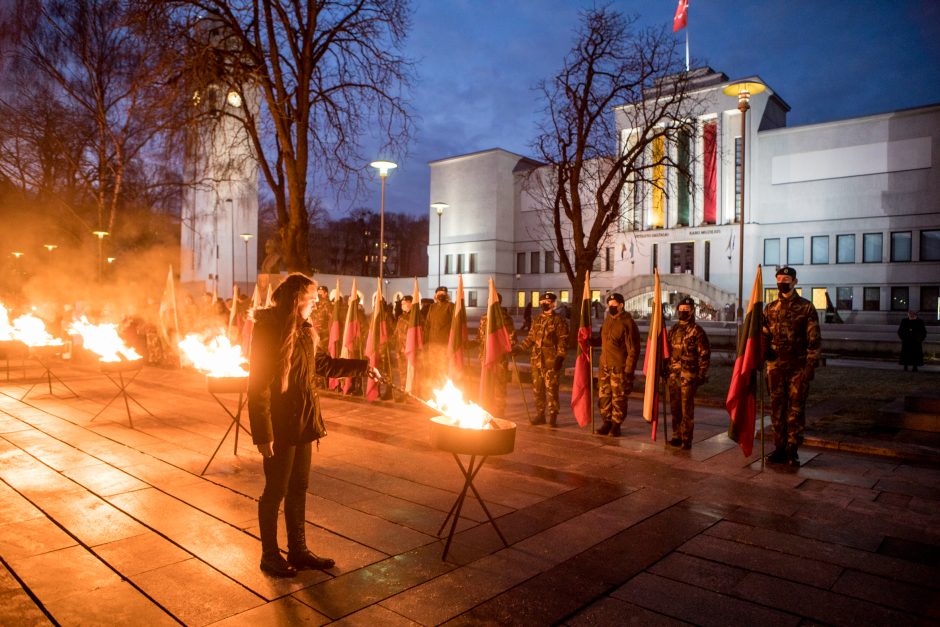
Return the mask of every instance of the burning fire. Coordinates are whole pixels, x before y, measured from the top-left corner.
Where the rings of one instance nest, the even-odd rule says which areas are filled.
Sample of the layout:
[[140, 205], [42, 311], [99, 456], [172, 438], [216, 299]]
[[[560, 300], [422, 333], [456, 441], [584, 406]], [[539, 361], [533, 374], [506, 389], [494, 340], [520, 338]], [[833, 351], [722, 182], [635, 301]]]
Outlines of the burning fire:
[[212, 377], [245, 377], [249, 374], [244, 367], [248, 362], [242, 355], [241, 347], [237, 345], [233, 346], [228, 338], [224, 334], [221, 333], [207, 340], [197, 334], [188, 334], [178, 345], [187, 359], [191, 361], [196, 369]]
[[29, 346], [40, 346], [63, 345], [61, 338], [55, 338], [46, 331], [44, 322], [31, 314], [25, 314], [18, 317], [10, 324], [8, 310], [0, 303], [0, 340], [17, 340]]
[[448, 379], [443, 389], [434, 390], [435, 399], [427, 402], [428, 405], [438, 410], [447, 418], [451, 420], [451, 425], [470, 429], [490, 429], [497, 428], [492, 415], [478, 405], [463, 399], [462, 392]]
[[131, 361], [143, 358], [135, 349], [127, 346], [117, 333], [117, 324], [105, 323], [97, 325], [91, 324], [83, 315], [80, 320], [72, 322], [69, 328], [69, 333], [82, 336], [84, 347], [100, 355], [100, 361], [105, 362]]

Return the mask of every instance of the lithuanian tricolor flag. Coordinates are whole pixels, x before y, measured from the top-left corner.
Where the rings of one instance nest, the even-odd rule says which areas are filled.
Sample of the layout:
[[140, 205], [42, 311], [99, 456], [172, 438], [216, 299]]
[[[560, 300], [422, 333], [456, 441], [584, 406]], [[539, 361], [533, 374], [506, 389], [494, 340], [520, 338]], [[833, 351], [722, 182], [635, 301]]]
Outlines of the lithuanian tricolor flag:
[[591, 314], [590, 272], [585, 277], [584, 287], [579, 316], [579, 326], [577, 338], [578, 344], [578, 352], [575, 364], [572, 391], [571, 405], [573, 413], [579, 425], [583, 427], [591, 423], [592, 417], [593, 401], [591, 391], [591, 379], [593, 375], [591, 344], [592, 329]]
[[726, 407], [730, 417], [728, 437], [738, 443], [745, 457], [751, 456], [755, 435], [755, 423], [757, 384], [757, 375], [763, 365], [762, 326], [763, 326], [762, 271], [759, 264], [746, 315], [737, 346], [737, 352], [726, 402]]

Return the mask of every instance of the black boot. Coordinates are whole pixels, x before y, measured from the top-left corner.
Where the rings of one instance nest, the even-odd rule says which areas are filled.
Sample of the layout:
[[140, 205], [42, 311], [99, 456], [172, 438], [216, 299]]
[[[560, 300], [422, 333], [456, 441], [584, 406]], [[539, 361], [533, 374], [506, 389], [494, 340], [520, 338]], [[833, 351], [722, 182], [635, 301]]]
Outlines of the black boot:
[[277, 542], [277, 518], [278, 510], [276, 504], [272, 507], [261, 499], [258, 506], [259, 531], [262, 545], [262, 554], [260, 565], [262, 572], [275, 577], [288, 578], [296, 576], [297, 572], [283, 557], [279, 550]]
[[557, 414], [549, 414], [548, 425], [551, 427], [557, 427]]
[[543, 414], [539, 414], [529, 421], [531, 425], [540, 425], [545, 424], [545, 419]]
[[613, 422], [609, 432], [609, 437], [621, 437], [621, 423], [617, 422]]
[[787, 454], [786, 449], [782, 447], [778, 447], [770, 454], [766, 458], [767, 464], [783, 464], [787, 463]]
[[601, 435], [607, 435], [611, 430], [613, 425], [612, 421], [605, 419], [601, 427], [597, 429], [596, 434]]
[[680, 438], [678, 437], [674, 437], [669, 440], [668, 444], [673, 447], [680, 448], [678, 447], [682, 446], [682, 442]]
[[303, 507], [288, 507], [285, 503], [285, 517], [288, 535], [288, 556], [287, 561], [289, 565], [298, 570], [309, 569], [318, 569], [323, 570], [332, 568], [335, 564], [334, 559], [318, 556], [308, 550], [305, 539], [305, 524]]
[[792, 444], [787, 446], [786, 452], [787, 458], [787, 464], [792, 467], [797, 468], [800, 466], [800, 461], [797, 452], [798, 446]]

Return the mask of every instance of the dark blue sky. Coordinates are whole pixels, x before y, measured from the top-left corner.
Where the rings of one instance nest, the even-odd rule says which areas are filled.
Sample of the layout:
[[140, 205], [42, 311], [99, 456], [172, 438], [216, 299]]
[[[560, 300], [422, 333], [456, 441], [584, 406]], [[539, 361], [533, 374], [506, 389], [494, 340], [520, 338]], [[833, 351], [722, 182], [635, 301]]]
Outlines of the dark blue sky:
[[[690, 0], [689, 17], [690, 50], [694, 65], [708, 65], [733, 79], [757, 74], [790, 105], [789, 127], [940, 103], [940, 0]], [[571, 0], [416, 0], [406, 54], [416, 61], [417, 78], [411, 99], [418, 118], [409, 153], [387, 180], [386, 210], [419, 214], [429, 210], [429, 161], [498, 146], [528, 156], [542, 105], [534, 88], [539, 79], [552, 77], [572, 44], [580, 10], [596, 3]], [[678, 0], [622, 0], [609, 5], [627, 15], [638, 14], [641, 25], [670, 24]], [[379, 184], [376, 176], [374, 191], [353, 205], [379, 208]], [[349, 206], [336, 208], [342, 214]]]

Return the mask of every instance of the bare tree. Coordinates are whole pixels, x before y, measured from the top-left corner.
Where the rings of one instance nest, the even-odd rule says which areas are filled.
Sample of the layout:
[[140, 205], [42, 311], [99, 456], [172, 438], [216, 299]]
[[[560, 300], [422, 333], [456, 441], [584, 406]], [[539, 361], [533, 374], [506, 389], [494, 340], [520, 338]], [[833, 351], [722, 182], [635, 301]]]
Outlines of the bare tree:
[[[188, 41], [184, 49], [195, 84], [221, 84], [257, 107], [223, 108], [223, 114], [236, 117], [245, 130], [275, 204], [281, 252], [290, 270], [310, 271], [308, 243], [310, 219], [306, 202], [309, 187], [358, 185], [360, 175], [372, 159], [363, 155], [363, 137], [380, 144], [379, 150], [401, 150], [412, 124], [401, 92], [410, 81], [411, 65], [398, 54], [409, 21], [406, 0], [177, 0], [172, 3]], [[198, 24], [212, 24], [213, 36], [207, 39]], [[312, 194], [322, 198], [321, 189]]]
[[[636, 30], [636, 18], [627, 18], [608, 8], [596, 8], [583, 12], [577, 39], [557, 76], [538, 85], [545, 101], [545, 117], [534, 145], [538, 156], [547, 166], [533, 170], [528, 180], [529, 191], [539, 206], [541, 221], [546, 228], [576, 297], [583, 292], [584, 282], [623, 206], [634, 198], [624, 198], [627, 190], [654, 186], [666, 193], [664, 178], [653, 175], [657, 167], [675, 167], [688, 182], [688, 165], [676, 162], [667, 150], [653, 150], [657, 141], [667, 144], [690, 130], [692, 100], [675, 39], [666, 29]], [[632, 130], [628, 141], [621, 141], [616, 130], [614, 107], [623, 107], [624, 127]]]

